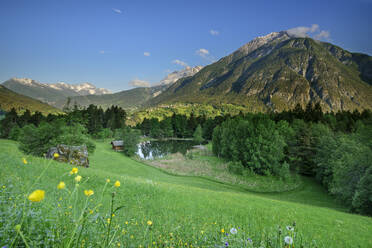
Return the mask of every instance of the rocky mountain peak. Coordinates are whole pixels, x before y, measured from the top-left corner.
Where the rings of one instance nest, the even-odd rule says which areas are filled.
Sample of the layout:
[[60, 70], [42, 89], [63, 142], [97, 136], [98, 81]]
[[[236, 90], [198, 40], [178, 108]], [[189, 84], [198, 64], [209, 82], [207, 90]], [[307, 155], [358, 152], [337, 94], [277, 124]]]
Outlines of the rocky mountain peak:
[[291, 38], [286, 31], [283, 31], [279, 32], [273, 32], [268, 34], [264, 36], [260, 36], [252, 40], [241, 47], [236, 51], [245, 55], [246, 55], [259, 48], [264, 45], [274, 42], [278, 42], [290, 39]]

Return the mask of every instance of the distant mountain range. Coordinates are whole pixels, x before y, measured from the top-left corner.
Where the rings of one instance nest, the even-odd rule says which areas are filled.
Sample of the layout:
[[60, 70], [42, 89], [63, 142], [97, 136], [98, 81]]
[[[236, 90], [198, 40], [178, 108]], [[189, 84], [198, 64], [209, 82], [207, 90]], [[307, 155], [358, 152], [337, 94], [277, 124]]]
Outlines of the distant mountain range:
[[93, 85], [89, 83], [85, 83], [74, 85], [61, 82], [54, 84], [41, 83], [37, 81], [31, 79], [25, 78], [11, 78], [3, 83], [2, 85], [11, 90], [19, 94], [25, 95], [33, 98], [47, 103], [51, 105], [56, 106], [56, 102], [63, 100], [66, 101], [67, 97], [77, 96], [94, 95], [100, 95], [112, 93], [108, 89], [97, 88]]
[[352, 53], [334, 45], [307, 38], [300, 38], [289, 35], [286, 31], [273, 33], [257, 38], [246, 44], [233, 53], [212, 64], [205, 67], [193, 76], [180, 79], [161, 94], [148, 102], [149, 106], [174, 103], [203, 103], [214, 104], [229, 103], [243, 105], [253, 111], [280, 111], [293, 108], [298, 102], [304, 107], [309, 102], [319, 102], [325, 111], [353, 110], [372, 109], [372, 57], [364, 54]]
[[320, 103], [324, 111], [355, 110], [372, 109], [372, 57], [366, 54], [352, 53], [332, 44], [318, 41], [313, 39], [293, 36], [286, 31], [282, 31], [255, 38], [231, 54], [208, 66], [187, 67], [180, 71], [176, 71], [171, 73], [153, 87], [136, 88], [111, 94], [106, 89], [99, 89], [88, 83], [77, 85], [71, 85], [63, 83], [53, 84], [42, 84], [30, 79], [21, 79], [13, 78], [3, 83], [4, 86], [16, 92], [48, 103], [59, 108], [64, 107], [69, 97], [71, 105], [87, 106], [93, 104], [106, 108], [112, 105], [117, 105], [127, 109], [137, 109], [141, 107], [162, 106], [168, 106], [175, 103], [188, 104], [192, 103], [217, 105], [230, 104], [239, 105], [250, 111], [280, 111], [294, 108], [299, 103], [304, 107], [309, 103]]
[[1, 85], [0, 86], [0, 110], [10, 111], [13, 108], [15, 108], [17, 112], [21, 113], [27, 109], [28, 109], [32, 112], [38, 111], [44, 114], [54, 113], [55, 114], [62, 113], [62, 111], [47, 104], [35, 99], [22, 95], [21, 95], [10, 90]]

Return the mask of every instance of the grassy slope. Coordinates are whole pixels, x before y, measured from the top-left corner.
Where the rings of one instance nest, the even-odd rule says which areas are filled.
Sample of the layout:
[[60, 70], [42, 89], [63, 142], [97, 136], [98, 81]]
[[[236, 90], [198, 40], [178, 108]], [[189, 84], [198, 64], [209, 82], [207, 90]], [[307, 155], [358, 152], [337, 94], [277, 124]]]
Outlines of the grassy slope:
[[15, 108], [17, 111], [21, 113], [28, 109], [32, 112], [38, 111], [44, 114], [48, 114], [51, 113], [56, 114], [61, 113], [63, 112], [47, 104], [29, 97], [16, 93], [0, 85], [0, 108], [7, 111], [11, 110], [11, 108]]
[[[319, 247], [372, 247], [372, 240], [370, 234], [372, 227], [372, 218], [347, 213], [328, 196], [321, 187], [308, 180], [303, 189], [291, 192], [278, 194], [262, 194], [246, 192], [239, 188], [234, 187], [196, 177], [185, 177], [168, 175], [159, 170], [135, 161], [111, 150], [109, 144], [98, 143], [96, 152], [91, 158], [91, 169], [80, 169], [80, 173], [84, 178], [91, 177], [83, 188], [93, 188], [97, 193], [103, 186], [106, 178], [113, 180], [119, 180], [123, 183], [119, 189], [118, 200], [127, 206], [119, 218], [142, 222], [147, 219], [153, 220], [154, 224], [153, 232], [165, 236], [170, 232], [181, 235], [184, 240], [191, 240], [202, 230], [209, 232], [215, 232], [221, 228], [228, 229], [233, 226], [239, 226], [253, 237], [259, 236], [265, 232], [275, 232], [278, 225], [284, 226], [296, 221], [299, 234], [308, 242], [315, 240]], [[44, 159], [28, 157], [29, 163], [26, 167], [21, 162], [22, 154], [17, 150], [15, 141], [0, 140], [0, 176], [2, 183], [6, 184], [5, 180], [15, 174], [22, 179], [19, 190], [26, 190], [28, 183], [38, 175], [45, 164]], [[47, 195], [44, 204], [51, 203], [53, 196], [47, 194], [52, 191], [60, 180], [62, 174], [71, 169], [68, 165], [54, 162], [48, 172], [48, 179], [40, 182], [36, 187], [46, 189]], [[131, 242], [141, 242], [144, 237], [137, 231], [134, 239], [127, 239]], [[128, 235], [135, 232], [139, 227], [135, 225], [128, 227]], [[68, 180], [64, 179], [68, 186]]]

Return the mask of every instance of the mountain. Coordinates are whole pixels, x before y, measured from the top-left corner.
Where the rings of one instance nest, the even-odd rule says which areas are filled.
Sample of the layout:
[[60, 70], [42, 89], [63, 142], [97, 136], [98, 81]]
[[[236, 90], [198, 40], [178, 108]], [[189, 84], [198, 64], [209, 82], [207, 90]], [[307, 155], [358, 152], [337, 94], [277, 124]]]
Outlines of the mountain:
[[[141, 106], [148, 101], [162, 92], [167, 86], [165, 85], [158, 85], [160, 86], [148, 87], [141, 87], [123, 91], [117, 93], [101, 95], [93, 95], [70, 97], [70, 107], [76, 104], [77, 105], [82, 107], [86, 107], [92, 104], [99, 106], [105, 109], [113, 105], [119, 106], [125, 109], [135, 109]], [[63, 100], [61, 101], [57, 101], [55, 105], [62, 109], [66, 104], [68, 100]]]
[[10, 108], [15, 108], [17, 112], [21, 113], [25, 110], [28, 109], [32, 112], [38, 111], [44, 114], [54, 113], [55, 114], [62, 113], [60, 110], [53, 107], [47, 104], [29, 97], [22, 95], [21, 95], [10, 90], [1, 85], [0, 86], [0, 110], [3, 110], [8, 111], [12, 109]]
[[166, 85], [174, 83], [181, 78], [192, 76], [198, 72], [203, 68], [203, 66], [199, 66], [191, 67], [188, 66], [183, 69], [184, 70], [176, 71], [175, 71], [169, 74], [163, 79], [160, 82], [161, 85]]
[[[121, 107], [125, 109], [134, 109], [138, 108], [142, 106], [150, 100], [160, 94], [175, 82], [181, 78], [186, 77], [192, 76], [198, 72], [204, 67], [200, 66], [190, 67], [186, 66], [183, 70], [173, 72], [169, 74], [163, 79], [152, 87], [141, 87], [123, 91], [117, 93], [100, 95], [75, 96], [70, 98], [70, 105], [76, 104], [80, 106], [86, 107], [92, 104], [106, 108], [112, 105], [116, 105]], [[63, 99], [55, 102], [55, 106], [62, 108], [67, 103], [67, 99]]]
[[329, 43], [321, 42], [307, 37], [303, 38], [292, 36], [285, 31], [273, 33], [254, 39], [231, 54], [210, 65], [206, 66], [193, 76], [180, 79], [161, 94], [150, 101], [148, 105], [154, 105], [176, 103], [197, 103], [218, 104], [229, 103], [242, 105], [253, 111], [279, 111], [294, 108], [298, 102], [304, 107], [310, 102], [319, 102], [325, 111], [352, 110], [372, 109], [372, 57], [364, 54], [352, 53]]
[[31, 79], [25, 78], [11, 78], [3, 83], [2, 85], [11, 90], [17, 93], [28, 96], [35, 99], [42, 101], [54, 106], [57, 101], [66, 101], [67, 97], [83, 95], [92, 95], [90, 94], [100, 95], [110, 93], [109, 91], [105, 89], [97, 88], [93, 85], [89, 83], [84, 83], [75, 85], [69, 84], [63, 82], [52, 84], [41, 83]]

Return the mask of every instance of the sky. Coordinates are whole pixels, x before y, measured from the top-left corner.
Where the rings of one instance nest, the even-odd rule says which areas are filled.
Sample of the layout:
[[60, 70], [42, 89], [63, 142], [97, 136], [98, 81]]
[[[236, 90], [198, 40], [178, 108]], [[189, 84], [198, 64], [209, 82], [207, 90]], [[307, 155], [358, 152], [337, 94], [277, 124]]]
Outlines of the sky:
[[154, 85], [172, 71], [181, 70], [186, 66], [207, 65], [229, 54], [256, 37], [277, 31], [288, 30], [332, 43], [352, 52], [359, 52], [372, 55], [372, 0], [347, 0], [309, 1], [263, 0], [259, 1], [243, 0], [199, 0], [171, 1], [153, 0], [144, 1], [104, 0], [0, 0], [0, 83], [13, 77], [30, 78], [45, 83], [65, 82], [75, 84], [85, 82], [89, 82], [99, 87], [106, 88], [114, 92], [129, 89], [137, 85]]

